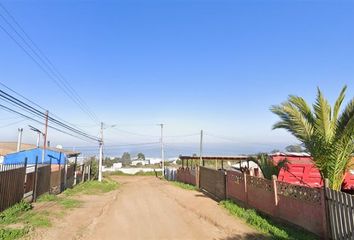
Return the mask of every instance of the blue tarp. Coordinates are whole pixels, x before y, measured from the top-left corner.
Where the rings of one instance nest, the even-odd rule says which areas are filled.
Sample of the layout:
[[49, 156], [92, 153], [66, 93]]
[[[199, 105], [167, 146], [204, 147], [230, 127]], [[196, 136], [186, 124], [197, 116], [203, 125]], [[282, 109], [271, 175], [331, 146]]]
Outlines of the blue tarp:
[[[18, 152], [5, 155], [3, 164], [15, 164], [24, 163], [25, 161], [26, 156], [27, 158], [27, 164], [35, 164], [37, 155], [38, 157], [38, 163], [42, 163], [42, 153], [43, 149], [39, 148], [34, 149], [26, 150], [25, 150]], [[44, 161], [46, 163], [52, 162], [52, 164], [64, 164], [67, 157], [64, 153], [59, 152], [47, 149], [45, 152], [45, 156]]]

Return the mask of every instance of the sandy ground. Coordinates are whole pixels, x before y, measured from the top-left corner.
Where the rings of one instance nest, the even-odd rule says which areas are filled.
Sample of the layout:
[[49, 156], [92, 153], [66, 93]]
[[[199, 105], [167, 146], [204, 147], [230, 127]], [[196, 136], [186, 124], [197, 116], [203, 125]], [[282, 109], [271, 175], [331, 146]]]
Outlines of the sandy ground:
[[200, 192], [181, 189], [154, 177], [142, 177], [116, 177], [115, 179], [122, 184], [119, 190], [107, 194], [96, 196], [82, 196], [81, 199], [84, 203], [82, 207], [70, 211], [63, 218], [55, 220], [53, 227], [37, 231], [31, 235], [32, 239], [54, 239], [58, 240], [81, 239], [89, 240], [142, 239], [214, 239], [222, 240], [241, 239], [266, 239], [263, 235], [258, 233], [243, 222], [231, 216], [214, 201]]

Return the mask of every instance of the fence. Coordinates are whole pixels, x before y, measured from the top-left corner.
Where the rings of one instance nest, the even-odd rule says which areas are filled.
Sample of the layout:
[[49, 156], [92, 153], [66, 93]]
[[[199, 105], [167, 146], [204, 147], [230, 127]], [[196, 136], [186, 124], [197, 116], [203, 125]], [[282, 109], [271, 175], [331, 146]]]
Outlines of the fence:
[[187, 184], [196, 185], [196, 168], [190, 169], [192, 168], [180, 168], [177, 170], [177, 174], [176, 178], [178, 182], [179, 181]]
[[210, 194], [214, 197], [219, 200], [224, 200], [226, 197], [226, 180], [225, 171], [221, 170], [217, 170], [211, 169], [204, 167], [200, 167], [199, 174], [199, 183], [200, 188]]
[[227, 171], [227, 179], [226, 183], [227, 189], [227, 198], [232, 199], [246, 207], [254, 208], [266, 214], [301, 227], [320, 236], [325, 236], [327, 232], [324, 194], [322, 189], [312, 188], [290, 184], [283, 182], [278, 182], [276, 179], [272, 180], [256, 177], [232, 171]]
[[165, 170], [164, 174], [165, 178], [169, 181], [177, 181], [177, 172], [178, 170], [174, 168], [165, 168]]
[[[203, 190], [218, 200], [231, 199], [244, 207], [257, 209], [259, 211], [283, 221], [299, 226], [324, 238], [327, 238], [327, 229], [325, 201], [325, 194], [323, 189], [305, 187], [277, 181], [276, 179], [270, 180], [265, 179], [248, 175], [234, 171], [215, 170], [199, 166], [199, 172], [195, 170], [197, 177], [196, 184]], [[177, 181], [186, 182], [186, 176], [190, 173], [185, 169], [178, 169], [177, 174]]]
[[[0, 165], [0, 211], [1, 211], [19, 202], [23, 199], [30, 201], [35, 201], [37, 197], [45, 193], [49, 193], [58, 194], [67, 188], [71, 188], [76, 184], [90, 179], [89, 172], [90, 167], [83, 165], [78, 168], [82, 171], [76, 172], [76, 166], [71, 166], [53, 165], [50, 163], [37, 164], [38, 160], [38, 156], [35, 164], [31, 165], [27, 165], [27, 158], [22, 164]], [[81, 176], [86, 176], [77, 181], [76, 175]]]
[[24, 192], [24, 185], [23, 185], [25, 178], [26, 170], [26, 166], [23, 164], [15, 164], [17, 165], [1, 166], [0, 171], [0, 211], [1, 211], [13, 205], [18, 202], [23, 198]]
[[326, 187], [326, 200], [328, 208], [328, 213], [330, 229], [332, 239], [336, 240], [343, 239], [354, 239], [354, 206], [353, 199], [352, 195], [342, 192], [335, 191]]

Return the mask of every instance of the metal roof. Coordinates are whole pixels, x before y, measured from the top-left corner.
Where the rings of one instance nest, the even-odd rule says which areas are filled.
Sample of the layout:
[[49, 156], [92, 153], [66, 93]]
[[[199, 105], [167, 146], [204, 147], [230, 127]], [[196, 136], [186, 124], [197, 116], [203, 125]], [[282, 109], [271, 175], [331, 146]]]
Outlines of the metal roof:
[[[0, 142], [0, 156], [4, 156], [8, 154], [17, 152], [17, 142]], [[80, 154], [80, 152], [73, 151], [69, 150], [52, 147], [47, 147], [47, 149], [54, 151], [63, 153], [67, 155], [68, 157], [81, 155]], [[29, 144], [23, 143], [21, 145], [21, 151], [35, 149], [37, 148], [37, 146], [33, 144]], [[41, 145], [39, 148], [43, 149], [43, 147]]]

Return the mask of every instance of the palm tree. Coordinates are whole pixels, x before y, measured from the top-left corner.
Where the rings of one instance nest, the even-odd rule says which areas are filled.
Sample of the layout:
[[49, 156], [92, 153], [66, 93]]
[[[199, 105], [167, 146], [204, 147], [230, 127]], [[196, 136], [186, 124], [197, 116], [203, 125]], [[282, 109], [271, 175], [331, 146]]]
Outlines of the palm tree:
[[260, 168], [262, 172], [264, 178], [271, 180], [273, 175], [278, 176], [279, 173], [281, 169], [285, 166], [287, 162], [286, 160], [280, 161], [275, 165], [274, 164], [269, 158], [268, 154], [263, 153], [259, 153], [257, 156], [257, 158], [251, 160], [255, 161]]
[[351, 163], [351, 155], [354, 151], [354, 99], [353, 97], [340, 114], [340, 109], [346, 93], [346, 85], [342, 90], [332, 109], [332, 108], [318, 88], [316, 101], [313, 105], [313, 109], [309, 106], [303, 98], [296, 96], [290, 95], [287, 101], [279, 105], [272, 106], [270, 109], [273, 113], [279, 116], [281, 120], [274, 125], [273, 129], [281, 128], [285, 129], [295, 136], [305, 147], [307, 151], [311, 154], [316, 165], [320, 171], [323, 178], [329, 179], [329, 186], [335, 190], [340, 190], [346, 172]]

